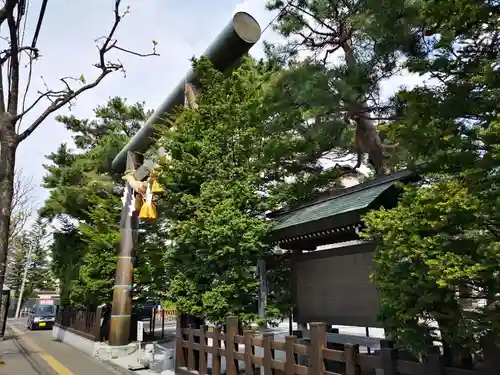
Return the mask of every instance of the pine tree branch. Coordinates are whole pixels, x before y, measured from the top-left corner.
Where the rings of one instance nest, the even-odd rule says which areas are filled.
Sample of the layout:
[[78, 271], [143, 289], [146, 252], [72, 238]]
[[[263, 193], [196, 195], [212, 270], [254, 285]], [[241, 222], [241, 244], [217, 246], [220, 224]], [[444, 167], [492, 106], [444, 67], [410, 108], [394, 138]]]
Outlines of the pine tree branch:
[[[84, 78], [64, 77], [60, 79], [64, 86], [61, 90], [51, 90], [47, 88], [46, 92], [41, 92], [38, 98], [25, 110], [16, 116], [16, 121], [19, 120], [35, 107], [42, 99], [46, 99], [50, 101], [50, 105], [46, 108], [38, 118], [31, 123], [31, 125], [18, 136], [18, 141], [21, 142], [32, 134], [42, 123], [48, 116], [62, 107], [71, 103], [71, 101], [83, 93], [96, 87], [108, 75], [117, 71], [124, 71], [124, 66], [118, 59], [117, 62], [106, 61], [106, 54], [114, 49], [133, 55], [142, 57], [159, 56], [156, 50], [156, 43], [153, 41], [153, 52], [144, 54], [132, 51], [117, 45], [117, 41], [114, 37], [117, 28], [124, 16], [128, 13], [128, 9], [122, 14], [120, 14], [120, 8], [121, 0], [115, 0], [114, 14], [115, 16], [114, 22], [108, 35], [97, 39], [96, 42], [102, 42], [102, 46], [98, 46], [99, 56], [99, 60], [94, 66], [100, 70], [99, 74], [91, 83], [86, 83]], [[71, 80], [76, 81], [80, 81], [83, 85], [78, 88], [73, 89], [69, 82]]]
[[[294, 8], [299, 12], [307, 15], [313, 19], [319, 24], [329, 30], [333, 33], [337, 33], [337, 30], [335, 29], [330, 25], [325, 22], [317, 17], [312, 13], [308, 11], [302, 7], [291, 2], [287, 4], [289, 5], [289, 6]], [[305, 21], [304, 24], [306, 23]]]

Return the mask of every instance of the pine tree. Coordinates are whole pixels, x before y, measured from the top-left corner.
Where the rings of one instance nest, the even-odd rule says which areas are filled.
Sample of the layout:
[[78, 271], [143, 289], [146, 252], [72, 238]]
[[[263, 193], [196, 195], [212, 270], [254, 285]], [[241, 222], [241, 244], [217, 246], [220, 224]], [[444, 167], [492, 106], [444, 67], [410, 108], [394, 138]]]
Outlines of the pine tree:
[[6, 282], [10, 289], [15, 291], [16, 298], [19, 296], [20, 289], [25, 268], [28, 264], [29, 237], [29, 235], [25, 232], [21, 232], [10, 242], [11, 249], [9, 267], [9, 272], [7, 273]]
[[[369, 164], [377, 175], [382, 175], [390, 171], [391, 163], [387, 160], [396, 149], [387, 138], [384, 143], [377, 125], [392, 118], [394, 111], [394, 105], [381, 97], [380, 84], [387, 78], [391, 77], [400, 67], [395, 53], [371, 33], [372, 24], [367, 16], [367, 3], [354, 0], [331, 1], [317, 0], [308, 1], [298, 0], [287, 1], [271, 0], [266, 7], [271, 10], [280, 10], [274, 29], [287, 39], [284, 43], [268, 46], [268, 52], [272, 59], [282, 63], [287, 63], [294, 67], [289, 74], [297, 75], [303, 84], [290, 87], [288, 94], [292, 99], [310, 103], [321, 103], [314, 115], [316, 126], [344, 141], [341, 145], [341, 149], [333, 149], [330, 157], [341, 164], [348, 151], [357, 155], [353, 169], [357, 170], [364, 162], [364, 157], [367, 153]], [[308, 88], [315, 73], [323, 76], [321, 85], [324, 89], [322, 95], [314, 95], [314, 91]]]
[[[61, 284], [61, 294], [65, 304], [96, 305], [111, 301], [116, 265], [116, 250], [119, 243], [119, 230], [118, 225], [122, 207], [121, 197], [124, 184], [121, 176], [114, 173], [111, 169], [111, 163], [114, 157], [152, 112], [146, 110], [143, 103], [127, 104], [125, 100], [120, 98], [112, 98], [103, 106], [98, 107], [94, 112], [95, 119], [78, 119], [73, 116], [62, 116], [57, 118], [72, 132], [77, 149], [72, 151], [65, 145], [61, 145], [58, 151], [48, 156], [51, 164], [45, 166], [49, 173], [45, 180], [45, 187], [51, 191], [50, 196], [41, 211], [43, 216], [53, 219], [60, 219], [65, 223], [62, 229], [55, 232], [51, 249], [54, 262], [53, 267]], [[144, 286], [154, 283], [151, 267], [156, 268], [161, 266], [160, 261], [148, 262], [149, 256], [156, 258], [157, 246], [141, 252], [140, 257], [144, 261], [134, 274], [136, 281], [141, 280]]]
[[[160, 180], [166, 192], [158, 203], [168, 220], [168, 230], [171, 241], [165, 252], [165, 267], [170, 279], [169, 294], [180, 311], [216, 322], [223, 322], [228, 315], [237, 315], [243, 322], [258, 321], [256, 302], [259, 286], [256, 276], [256, 262], [272, 250], [265, 239], [272, 224], [265, 219], [265, 212], [312, 195], [329, 186], [343, 172], [337, 169], [325, 170], [321, 165], [321, 157], [337, 145], [338, 138], [326, 136], [308, 123], [309, 111], [315, 108], [298, 108], [285, 101], [276, 101], [283, 96], [282, 87], [293, 78], [286, 70], [276, 70], [270, 65], [247, 58], [231, 76], [227, 77], [213, 68], [204, 57], [193, 63], [200, 78], [200, 93], [196, 101], [196, 108], [188, 108], [177, 114], [174, 120], [167, 122], [171, 129], [164, 132], [159, 144], [171, 153], [162, 167]], [[290, 306], [273, 306], [274, 301], [270, 300], [270, 311], [288, 316]]]
[[[390, 0], [372, 4], [370, 10], [372, 23], [378, 26], [377, 34], [404, 57], [409, 71], [434, 78], [434, 83], [399, 92], [395, 99], [399, 104], [399, 118], [391, 127], [395, 137], [408, 151], [406, 163], [410, 165], [420, 164], [421, 182], [408, 188], [396, 210], [371, 212], [366, 218], [366, 234], [380, 243], [375, 260], [376, 264], [374, 279], [381, 293], [381, 318], [392, 337], [417, 353], [425, 353], [429, 343], [437, 338], [428, 332], [428, 323], [432, 318], [438, 322], [444, 349], [445, 364], [449, 366], [470, 365], [472, 359], [481, 360], [481, 339], [498, 337], [500, 324], [498, 312], [500, 287], [498, 276], [500, 247], [499, 236], [500, 213], [499, 166], [500, 125], [498, 120], [499, 80], [496, 68], [500, 51], [500, 44], [497, 37], [500, 6], [491, 2], [447, 1], [428, 1], [410, 2]], [[472, 309], [463, 301], [468, 299], [487, 302]], [[399, 14], [397, 23], [392, 17]]]
[[52, 272], [49, 243], [50, 238], [47, 230], [48, 222], [39, 218], [34, 224], [29, 233], [28, 245], [31, 249], [31, 253], [27, 281], [27, 290], [34, 291], [54, 290], [56, 286]]

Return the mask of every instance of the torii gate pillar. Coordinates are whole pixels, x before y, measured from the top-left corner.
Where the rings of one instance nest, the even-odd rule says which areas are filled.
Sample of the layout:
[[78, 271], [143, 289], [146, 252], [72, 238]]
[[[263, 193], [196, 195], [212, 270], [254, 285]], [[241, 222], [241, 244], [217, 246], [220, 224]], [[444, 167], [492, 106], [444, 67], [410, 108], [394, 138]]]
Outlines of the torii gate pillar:
[[[132, 293], [133, 261], [132, 256], [138, 245], [138, 237], [139, 223], [138, 212], [134, 208], [134, 192], [128, 181], [126, 181], [122, 200], [123, 204], [120, 226], [120, 244], [118, 256], [115, 283], [113, 291], [113, 295], [109, 337], [109, 345], [113, 346], [128, 345], [129, 339], [131, 322], [132, 302]], [[126, 166], [127, 170], [135, 170], [142, 162], [137, 155], [128, 152]]]

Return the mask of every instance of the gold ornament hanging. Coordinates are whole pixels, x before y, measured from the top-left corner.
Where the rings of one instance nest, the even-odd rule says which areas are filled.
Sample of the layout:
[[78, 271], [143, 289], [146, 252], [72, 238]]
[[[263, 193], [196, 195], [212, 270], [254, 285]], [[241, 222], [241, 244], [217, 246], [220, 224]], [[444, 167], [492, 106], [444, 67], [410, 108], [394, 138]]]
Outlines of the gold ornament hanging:
[[153, 200], [153, 196], [151, 180], [150, 178], [146, 184], [146, 191], [144, 197], [143, 203], [139, 213], [139, 218], [142, 220], [148, 220], [155, 221], [157, 218], [156, 208]]
[[159, 193], [163, 193], [164, 191], [163, 187], [160, 184], [157, 180], [157, 172], [155, 171], [154, 170], [151, 174], [150, 178], [151, 184], [151, 192], [154, 194]]
[[143, 203], [143, 199], [142, 195], [138, 194], [136, 194], [135, 197], [134, 206], [136, 211], [138, 212], [142, 209]]

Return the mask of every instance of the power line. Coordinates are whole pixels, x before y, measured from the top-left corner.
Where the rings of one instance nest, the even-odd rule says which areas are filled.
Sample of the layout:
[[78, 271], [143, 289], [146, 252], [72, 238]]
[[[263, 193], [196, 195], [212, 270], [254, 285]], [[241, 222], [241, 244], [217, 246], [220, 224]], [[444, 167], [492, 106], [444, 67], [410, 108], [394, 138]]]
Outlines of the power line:
[[36, 46], [37, 40], [39, 35], [45, 12], [48, 1], [49, 0], [43, 0], [42, 3], [39, 16], [38, 19], [37, 24], [33, 38], [31, 45], [31, 48], [36, 48]]
[[30, 1], [28, 0], [27, 1], [23, 0], [20, 4], [20, 11], [21, 15], [24, 15], [24, 20], [22, 29], [22, 33], [20, 39], [20, 45], [24, 45], [24, 40], [26, 32], [27, 21], [28, 17], [28, 11], [30, 3]]

